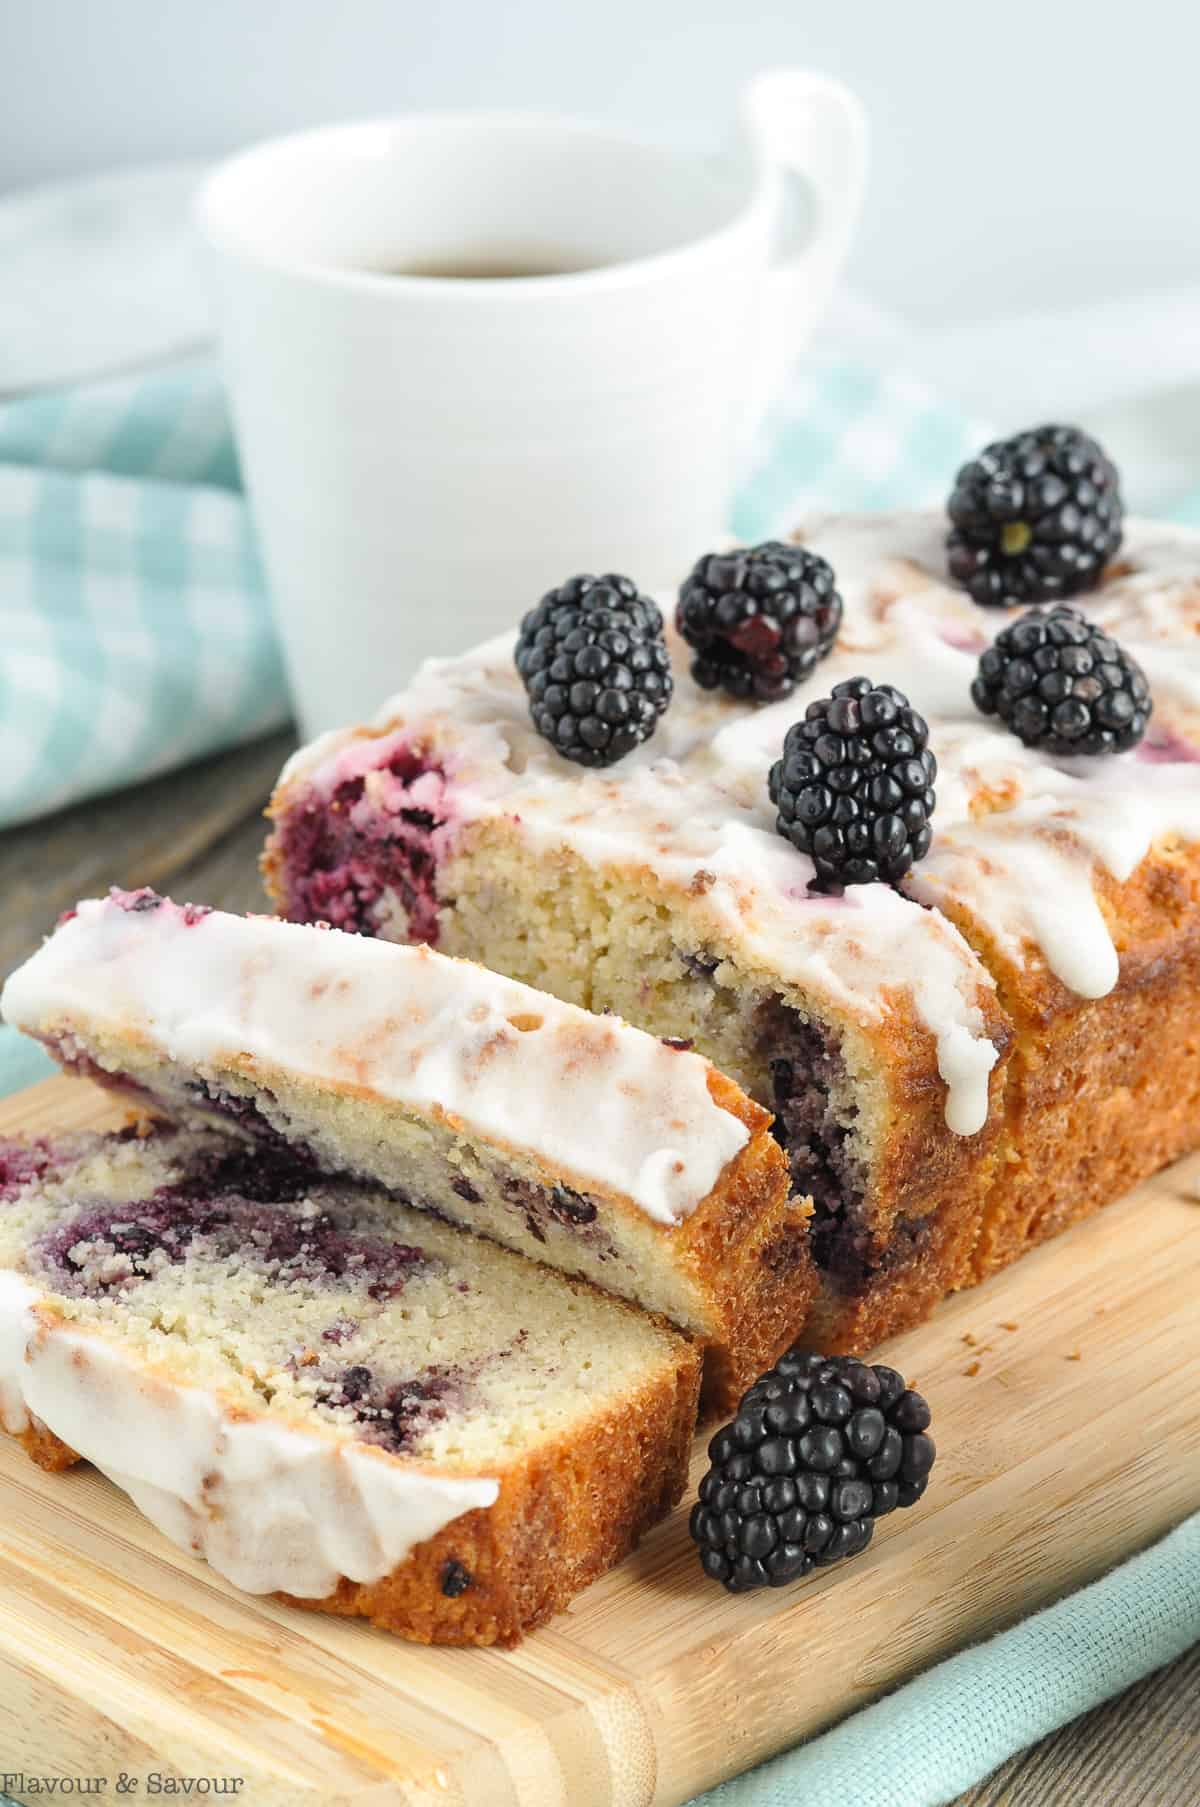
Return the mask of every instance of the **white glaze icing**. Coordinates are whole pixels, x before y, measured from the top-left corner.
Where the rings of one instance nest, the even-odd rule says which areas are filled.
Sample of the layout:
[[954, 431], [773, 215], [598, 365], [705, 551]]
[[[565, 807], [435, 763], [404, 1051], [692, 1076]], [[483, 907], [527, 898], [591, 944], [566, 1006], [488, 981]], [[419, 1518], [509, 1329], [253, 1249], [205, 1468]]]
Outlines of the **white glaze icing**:
[[0, 1269], [0, 1422], [10, 1434], [23, 1431], [33, 1415], [124, 1490], [148, 1519], [175, 1544], [203, 1558], [235, 1585], [251, 1593], [284, 1591], [305, 1599], [327, 1596], [342, 1575], [364, 1584], [383, 1578], [417, 1546], [467, 1511], [492, 1506], [500, 1491], [495, 1478], [453, 1475], [397, 1459], [347, 1438], [317, 1435], [277, 1422], [230, 1415], [217, 1396], [151, 1372], [129, 1351], [100, 1332], [61, 1323], [48, 1327], [34, 1316], [40, 1295], [28, 1279]]
[[0, 1268], [0, 1427], [9, 1435], [17, 1435], [29, 1429], [30, 1421], [24, 1397], [22, 1379], [25, 1351], [34, 1327], [30, 1309], [37, 1296], [30, 1283], [9, 1270]]
[[368, 1093], [427, 1114], [444, 1113], [480, 1135], [525, 1148], [585, 1188], [627, 1198], [658, 1224], [674, 1225], [694, 1211], [749, 1139], [747, 1127], [709, 1096], [707, 1062], [613, 1018], [598, 1017], [473, 965], [437, 953], [259, 917], [244, 918], [213, 911], [196, 919], [172, 903], [131, 911], [112, 900], [89, 900], [7, 981], [0, 1004], [7, 1021], [46, 1039], [98, 1027], [149, 1039], [173, 1061], [196, 1067], [241, 1060], [277, 1066], [336, 1089]]
[[[650, 742], [607, 772], [585, 772], [561, 759], [533, 732], [507, 633], [456, 661], [433, 661], [381, 711], [371, 729], [330, 733], [292, 757], [280, 785], [325, 793], [416, 739], [438, 759], [436, 858], [452, 853], [461, 825], [495, 816], [517, 821], [533, 852], [564, 844], [595, 863], [644, 863], [686, 885], [699, 871], [716, 875], [695, 912], [770, 963], [781, 979], [877, 1020], [885, 989], [904, 992], [936, 1042], [951, 1128], [968, 1134], [985, 1120], [988, 1073], [995, 1059], [979, 1004], [993, 981], [938, 906], [973, 916], [1018, 966], [1038, 958], [1083, 997], [1102, 997], [1118, 981], [1118, 957], [1094, 892], [1097, 867], [1126, 880], [1161, 836], [1200, 841], [1200, 764], [1146, 759], [1146, 749], [1109, 759], [1052, 760], [1027, 750], [969, 700], [979, 653], [1013, 616], [979, 608], [944, 577], [944, 517], [931, 513], [824, 519], [806, 529], [803, 540], [833, 563], [846, 608], [838, 646], [793, 698], [757, 711], [700, 692], [687, 675], [688, 650], [670, 633], [677, 696]], [[807, 896], [811, 864], [777, 836], [765, 778], [786, 731], [811, 699], [858, 672], [899, 685], [928, 719], [940, 769], [933, 847], [899, 895], [882, 886], [852, 887], [840, 903]], [[1113, 632], [1148, 671], [1156, 702], [1149, 743], [1165, 733], [1200, 759], [1200, 533], [1132, 520], [1113, 577], [1077, 604]], [[367, 821], [373, 808], [369, 787], [360, 807]]]

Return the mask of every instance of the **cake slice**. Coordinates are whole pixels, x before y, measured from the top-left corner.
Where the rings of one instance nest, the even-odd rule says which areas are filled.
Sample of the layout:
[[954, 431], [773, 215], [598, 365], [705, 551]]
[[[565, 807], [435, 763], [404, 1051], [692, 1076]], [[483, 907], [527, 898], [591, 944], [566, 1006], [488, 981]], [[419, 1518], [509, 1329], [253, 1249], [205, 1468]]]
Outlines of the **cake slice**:
[[2, 1002], [7, 1019], [40, 1038], [66, 1066], [118, 1087], [185, 1124], [212, 1123], [268, 1149], [285, 1145], [315, 1173], [348, 1174], [624, 1297], [696, 1334], [707, 1346], [706, 1406], [724, 1411], [794, 1337], [807, 1314], [815, 1283], [808, 1245], [809, 1206], [789, 1201], [787, 1167], [764, 1111], [686, 1046], [669, 1045], [612, 1017], [596, 1017], [463, 961], [325, 930], [180, 906], [144, 891], [83, 902], [6, 985]]
[[[509, 633], [456, 660], [433, 662], [368, 725], [323, 736], [292, 758], [275, 792], [264, 873], [277, 909], [295, 922], [330, 921], [368, 937], [425, 940], [596, 1010], [612, 1009], [657, 1034], [685, 1037], [774, 1114], [798, 1191], [814, 1196], [813, 1249], [822, 1284], [808, 1331], [830, 1349], [860, 1351], [925, 1314], [944, 1292], [990, 1272], [1200, 1141], [1200, 535], [1143, 522], [1128, 522], [1120, 561], [1078, 605], [1108, 628], [1145, 669], [1155, 697], [1150, 731], [1138, 749], [1109, 758], [1058, 760], [1028, 750], [970, 698], [980, 653], [1012, 616], [976, 604], [946, 578], [944, 517], [923, 513], [823, 520], [801, 537], [833, 566], [845, 608], [835, 648], [788, 700], [761, 708], [698, 687], [689, 674], [691, 652], [668, 626], [675, 696], [649, 742], [602, 771], [572, 765], [535, 732]], [[899, 888], [855, 884], [839, 899], [812, 894], [813, 863], [779, 836], [766, 782], [789, 727], [836, 684], [859, 674], [899, 687], [927, 720], [939, 768], [931, 850]]]
[[0, 1145], [0, 1423], [47, 1469], [87, 1459], [109, 1476], [166, 1536], [251, 1593], [279, 1593], [306, 1607], [362, 1617], [420, 1643], [512, 1643], [622, 1556], [681, 1495], [696, 1409], [700, 1353], [688, 1338], [649, 1316], [377, 1192], [317, 1177], [286, 1148], [240, 1144], [221, 1134], [163, 1129]]

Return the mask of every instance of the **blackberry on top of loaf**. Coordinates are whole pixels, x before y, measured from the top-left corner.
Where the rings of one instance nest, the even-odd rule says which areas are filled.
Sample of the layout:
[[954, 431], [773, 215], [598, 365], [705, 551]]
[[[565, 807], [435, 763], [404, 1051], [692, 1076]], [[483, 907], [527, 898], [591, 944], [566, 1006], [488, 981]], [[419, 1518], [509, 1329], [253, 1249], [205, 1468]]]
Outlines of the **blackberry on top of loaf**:
[[[843, 613], [835, 645], [783, 700], [761, 707], [689, 676], [692, 652], [667, 625], [675, 694], [644, 743], [605, 769], [581, 769], [535, 731], [508, 633], [460, 659], [433, 662], [366, 727], [326, 735], [292, 758], [273, 798], [265, 877], [280, 912], [391, 939], [427, 939], [574, 1000], [693, 1043], [774, 1112], [798, 1190], [814, 1197], [813, 1247], [823, 1286], [807, 1340], [858, 1350], [922, 1315], [939, 1298], [1110, 1197], [1200, 1138], [1200, 951], [1195, 910], [1200, 832], [1200, 536], [1134, 521], [1100, 586], [1071, 600], [1140, 663], [1155, 697], [1151, 725], [1133, 750], [1073, 761], [1029, 746], [971, 698], [982, 652], [1016, 617], [975, 603], [947, 574], [944, 521], [933, 513], [819, 521], [803, 532], [804, 547], [833, 570]], [[859, 677], [897, 690], [927, 722], [938, 770], [930, 846], [902, 879], [816, 892], [813, 859], [781, 835], [767, 782], [790, 730], [812, 705]]]

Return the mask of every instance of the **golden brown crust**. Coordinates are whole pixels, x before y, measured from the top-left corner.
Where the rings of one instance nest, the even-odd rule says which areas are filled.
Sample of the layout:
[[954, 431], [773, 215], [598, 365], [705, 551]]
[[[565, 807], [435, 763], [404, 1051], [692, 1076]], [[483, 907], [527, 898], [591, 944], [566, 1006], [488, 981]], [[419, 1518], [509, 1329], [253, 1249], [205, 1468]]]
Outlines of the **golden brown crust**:
[[1079, 997], [1057, 979], [1031, 944], [1016, 959], [996, 944], [983, 925], [961, 912], [957, 923], [996, 976], [999, 996], [1016, 1029], [995, 1172], [966, 1284], [986, 1277], [1115, 1198], [1200, 1142], [1200, 848], [1173, 842], [1158, 845], [1123, 885], [1099, 870], [1093, 884], [1120, 959], [1120, 978], [1113, 991], [1095, 1001]]
[[[683, 1495], [696, 1417], [701, 1365], [698, 1345], [676, 1337], [673, 1357], [665, 1354], [659, 1374], [635, 1396], [511, 1466], [502, 1479], [499, 1497], [493, 1507], [466, 1513], [412, 1551], [390, 1574], [368, 1585], [343, 1579], [332, 1593], [319, 1601], [278, 1595], [292, 1605], [347, 1616], [360, 1616], [397, 1635], [425, 1644], [510, 1645], [565, 1606], [578, 1591], [627, 1555], [645, 1531], [667, 1514]], [[79, 1462], [79, 1456], [36, 1419], [14, 1438], [38, 1466], [55, 1473]], [[451, 1564], [458, 1565], [470, 1579], [461, 1593], [444, 1592]]]
[[973, 1283], [972, 1258], [984, 1223], [1001, 1157], [1012, 1054], [1011, 1038], [994, 1028], [993, 1039], [1001, 1044], [1001, 1054], [990, 1077], [988, 1120], [976, 1137], [956, 1137], [945, 1124], [941, 1093], [921, 1082], [915, 1091], [902, 1082], [891, 1089], [889, 1123], [876, 1155], [877, 1190], [885, 1208], [874, 1221], [880, 1225], [863, 1258], [863, 1274], [856, 1285], [824, 1275], [804, 1334], [806, 1343], [831, 1353], [865, 1354], [882, 1341], [925, 1320], [945, 1295]]
[[772, 1116], [714, 1068], [707, 1078], [713, 1100], [743, 1122], [750, 1132], [750, 1141], [727, 1165], [712, 1193], [689, 1219], [669, 1233], [677, 1240], [678, 1256], [703, 1289], [715, 1328], [707, 1340], [702, 1409], [707, 1417], [732, 1413], [746, 1387], [796, 1338], [818, 1286], [807, 1234], [812, 1201], [791, 1199], [787, 1158], [771, 1132]]
[[37, 1418], [31, 1417], [26, 1429], [12, 1434], [14, 1439], [37, 1466], [48, 1472], [61, 1472], [77, 1464], [81, 1459], [77, 1452], [55, 1435]]
[[264, 890], [273, 909], [280, 915], [286, 915], [285, 901], [286, 896], [284, 860], [278, 832], [279, 825], [285, 813], [285, 793], [282, 787], [278, 787], [261, 813], [270, 825], [268, 837], [258, 858], [258, 867]]
[[939, 1074], [935, 1040], [907, 1011], [890, 1010], [879, 1029], [870, 1036], [880, 1068], [886, 1077], [886, 1113], [873, 1149], [872, 1220], [876, 1254], [888, 1249], [896, 1227], [923, 1220], [940, 1209], [962, 1227], [954, 1242], [960, 1247], [970, 1236], [969, 1224], [981, 1222], [995, 1151], [1001, 1133], [1014, 1038], [1011, 1023], [996, 999], [987, 999], [985, 1031], [998, 1053], [989, 1078], [987, 1118], [975, 1136], [960, 1136], [946, 1124], [945, 1086]]
[[727, 1329], [723, 1339], [710, 1341], [706, 1353], [701, 1409], [704, 1418], [730, 1416], [748, 1387], [797, 1339], [805, 1325], [817, 1293], [818, 1278], [812, 1259], [809, 1231], [812, 1209], [811, 1199], [787, 1199], [730, 1254], [722, 1273]]
[[[946, 1292], [975, 1284], [1123, 1193], [1200, 1142], [1200, 848], [1158, 847], [1125, 885], [1098, 873], [1095, 888], [1121, 960], [1120, 980], [1113, 992], [1098, 1000], [1083, 999], [1063, 985], [1031, 944], [1014, 960], [965, 910], [950, 913], [997, 980], [999, 1006], [1012, 1027], [1005, 1059], [993, 1075], [988, 1146], [977, 1148], [973, 1206], [967, 1188], [949, 1186], [933, 1141], [922, 1179], [921, 1133], [910, 1095], [910, 1133], [897, 1135], [886, 1156], [901, 1226], [919, 1222], [918, 1250], [905, 1249], [903, 1236], [884, 1245], [877, 1274], [852, 1297], [825, 1283], [805, 1336], [831, 1351], [865, 1353], [878, 1342], [923, 1320]], [[922, 1224], [921, 1195], [938, 1207]]]
[[[989, 1109], [984, 1127], [973, 1137], [958, 1136], [945, 1122], [945, 1088], [938, 1071], [935, 1040], [898, 998], [885, 1000], [888, 1006], [879, 1024], [852, 1030], [884, 1081], [881, 1106], [872, 1133], [871, 1219], [864, 1232], [864, 1275], [853, 1289], [822, 1274], [808, 1257], [799, 1281], [810, 1304], [806, 1317], [797, 1316], [780, 1286], [773, 1296], [760, 1281], [765, 1304], [754, 1320], [739, 1304], [751, 1293], [739, 1277], [729, 1287], [739, 1335], [735, 1363], [706, 1380], [704, 1403], [714, 1411], [731, 1411], [746, 1385], [802, 1333], [805, 1342], [831, 1352], [863, 1354], [891, 1335], [922, 1321], [948, 1292], [972, 1283], [971, 1259], [984, 1221], [1003, 1138], [1009, 1069], [1014, 1049], [1013, 1028], [996, 995], [981, 998], [986, 1032], [998, 1053], [989, 1081]], [[793, 1217], [790, 1237], [797, 1242], [805, 1232]], [[799, 1201], [807, 1218], [811, 1201]]]
[[[558, 1612], [586, 1585], [620, 1561], [682, 1497], [696, 1416], [699, 1364], [696, 1351], [681, 1342], [679, 1358], [642, 1396], [590, 1421], [586, 1433], [537, 1452], [506, 1477], [494, 1507], [466, 1514], [417, 1549], [390, 1575], [370, 1585], [344, 1581], [325, 1600], [291, 1600], [292, 1605], [365, 1619], [420, 1644], [510, 1645]], [[454, 1598], [442, 1589], [451, 1563], [470, 1575], [469, 1585]]]
[[884, 1253], [874, 1274], [860, 1290], [845, 1294], [828, 1281], [821, 1287], [804, 1334], [805, 1342], [830, 1354], [866, 1355], [887, 1338], [922, 1323], [948, 1293], [970, 1284], [970, 1258], [979, 1234], [980, 1211], [954, 1199], [919, 1224], [912, 1246], [904, 1233]]

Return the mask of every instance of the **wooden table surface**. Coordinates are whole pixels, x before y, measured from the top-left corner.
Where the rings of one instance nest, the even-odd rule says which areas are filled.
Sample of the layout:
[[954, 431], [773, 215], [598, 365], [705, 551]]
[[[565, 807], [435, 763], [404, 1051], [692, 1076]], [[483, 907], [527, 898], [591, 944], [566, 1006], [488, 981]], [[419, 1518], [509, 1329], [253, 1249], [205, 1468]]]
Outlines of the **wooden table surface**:
[[[261, 908], [263, 901], [255, 864], [264, 833], [260, 811], [292, 741], [279, 734], [175, 774], [0, 835], [0, 978], [31, 950], [60, 911], [81, 897], [101, 893], [111, 884], [154, 886], [177, 897], [235, 910]], [[1200, 1651], [1199, 1647], [1115, 1699], [1015, 1757], [952, 1805], [961, 1807], [1195, 1807], [1200, 1799]]]

